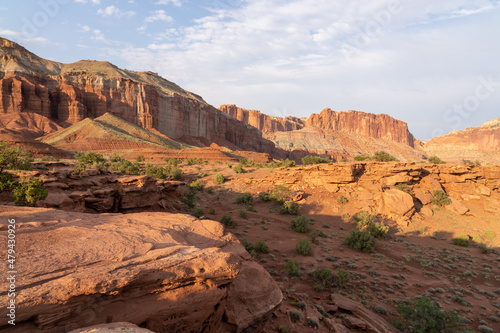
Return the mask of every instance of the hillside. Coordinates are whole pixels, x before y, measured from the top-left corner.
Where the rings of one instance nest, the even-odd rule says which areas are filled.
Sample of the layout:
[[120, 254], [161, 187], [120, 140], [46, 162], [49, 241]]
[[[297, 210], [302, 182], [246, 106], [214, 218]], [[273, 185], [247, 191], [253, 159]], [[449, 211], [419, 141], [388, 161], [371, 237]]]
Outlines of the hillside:
[[448, 162], [461, 162], [462, 160], [479, 161], [484, 164], [491, 163], [496, 164], [500, 164], [500, 118], [491, 120], [478, 127], [470, 127], [461, 131], [455, 131], [439, 137], [434, 138], [427, 142], [424, 147], [426, 154], [430, 156], [435, 155]]

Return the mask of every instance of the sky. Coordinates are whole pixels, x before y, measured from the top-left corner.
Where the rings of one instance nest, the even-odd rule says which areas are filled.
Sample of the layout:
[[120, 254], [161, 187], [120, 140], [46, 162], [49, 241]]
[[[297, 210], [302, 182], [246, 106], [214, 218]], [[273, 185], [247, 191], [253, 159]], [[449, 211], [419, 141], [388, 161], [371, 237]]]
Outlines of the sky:
[[486, 121], [500, 117], [500, 0], [191, 0], [37, 0], [7, 1], [0, 1], [0, 36], [17, 42], [43, 58], [68, 63], [84, 59], [105, 60], [125, 69], [156, 72], [185, 89], [200, 95], [211, 105], [234, 104], [244, 108], [259, 110], [269, 115], [306, 117], [327, 108], [337, 111], [356, 110], [378, 114], [384, 113], [408, 123], [410, 131], [419, 139], [424, 140], [470, 126], [479, 126]]

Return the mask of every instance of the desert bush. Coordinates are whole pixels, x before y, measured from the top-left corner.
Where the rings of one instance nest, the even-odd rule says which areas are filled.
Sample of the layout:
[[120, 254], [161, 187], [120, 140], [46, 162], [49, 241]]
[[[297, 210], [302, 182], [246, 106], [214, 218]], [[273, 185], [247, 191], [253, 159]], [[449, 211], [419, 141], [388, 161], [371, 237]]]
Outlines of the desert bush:
[[397, 189], [410, 195], [413, 196], [413, 193], [410, 187], [405, 183], [397, 183], [396, 186]]
[[481, 166], [481, 165], [480, 161], [477, 160], [474, 162], [470, 160], [464, 159], [462, 159], [462, 164], [467, 165], [477, 166]]
[[298, 310], [293, 310], [292, 308], [289, 312], [290, 320], [294, 323], [301, 320], [303, 314], [302, 311]]
[[337, 286], [339, 289], [343, 289], [350, 281], [350, 279], [349, 272], [343, 269], [338, 269], [337, 271], [336, 282]]
[[302, 158], [302, 164], [307, 165], [317, 164], [324, 163], [330, 163], [332, 162], [331, 159], [318, 156], [315, 156], [309, 155]]
[[166, 179], [167, 177], [167, 173], [166, 169], [158, 166], [150, 165], [152, 164], [147, 164], [146, 167], [145, 174], [148, 176], [159, 179]]
[[110, 157], [109, 160], [112, 163], [118, 162], [122, 161], [122, 158], [121, 157], [117, 155], [114, 155]]
[[397, 310], [401, 317], [399, 320], [393, 322], [396, 327], [404, 332], [421, 333], [434, 332], [441, 333], [473, 332], [469, 329], [464, 327], [463, 318], [459, 317], [455, 312], [441, 310], [437, 304], [433, 302], [430, 298], [423, 296], [410, 305], [399, 305]]
[[18, 183], [13, 179], [12, 175], [6, 172], [0, 172], [0, 192], [2, 192], [15, 186]]
[[225, 178], [223, 174], [221, 173], [219, 173], [214, 176], [214, 183], [219, 185], [224, 183], [225, 182]]
[[142, 155], [138, 155], [136, 158], [136, 162], [139, 163], [141, 163], [145, 161], [145, 157]]
[[373, 252], [375, 251], [374, 247], [376, 242], [374, 238], [370, 232], [366, 230], [354, 229], [349, 234], [344, 241], [344, 244], [352, 249], [357, 250], [364, 252]]
[[356, 213], [353, 217], [353, 219], [358, 225], [359, 226], [367, 226], [373, 223], [373, 215], [370, 213], [366, 211]]
[[298, 215], [298, 210], [299, 206], [296, 202], [292, 201], [287, 201], [283, 203], [280, 209], [280, 214]]
[[428, 162], [432, 164], [445, 164], [447, 163], [443, 161], [438, 157], [434, 155], [435, 156], [431, 156], [428, 158]]
[[458, 236], [452, 239], [452, 243], [455, 245], [466, 247], [469, 247], [470, 245], [470, 241], [467, 235], [458, 235]]
[[296, 252], [302, 255], [306, 256], [311, 254], [312, 252], [312, 247], [310, 242], [309, 239], [305, 238], [298, 241], [296, 245]]
[[204, 187], [204, 183], [202, 181], [198, 180], [193, 182], [192, 181], [189, 185], [189, 188], [195, 190], [202, 191]]
[[332, 272], [330, 268], [325, 267], [323, 268], [314, 270], [311, 274], [315, 280], [316, 282], [316, 287], [317, 291], [320, 291], [326, 288], [330, 287], [333, 281], [333, 276]]
[[13, 189], [14, 201], [16, 205], [23, 206], [35, 206], [38, 200], [44, 200], [48, 194], [48, 190], [43, 187], [43, 181], [39, 179], [35, 178], [33, 179], [25, 178], [15, 185]]
[[180, 168], [174, 167], [167, 167], [166, 169], [168, 177], [175, 180], [180, 180], [182, 177], [182, 171]]
[[255, 165], [254, 161], [247, 158], [240, 158], [239, 160], [239, 164], [243, 167], [250, 167]]
[[363, 161], [370, 160], [371, 157], [370, 156], [362, 155], [358, 155], [360, 156], [355, 156], [354, 159], [356, 161]]
[[194, 208], [195, 204], [197, 198], [195, 192], [191, 190], [190, 190], [186, 192], [180, 197], [181, 202], [182, 202], [187, 206], [190, 208]]
[[239, 212], [240, 217], [246, 219], [248, 218], [248, 216], [246, 212], [247, 211], [241, 210]]
[[261, 241], [257, 241], [254, 246], [255, 250], [256, 251], [260, 253], [269, 253], [269, 247], [265, 242]]
[[118, 172], [129, 175], [140, 175], [140, 166], [138, 162], [134, 163], [131, 162], [127, 160], [122, 160], [121, 158], [118, 162], [115, 158], [114, 160], [111, 164], [109, 168], [111, 172]]
[[204, 210], [201, 208], [197, 208], [195, 209], [194, 210], [193, 215], [197, 218], [199, 218], [203, 216], [204, 214]]
[[284, 266], [285, 273], [288, 275], [297, 277], [301, 275], [299, 262], [289, 259]]
[[340, 204], [345, 204], [349, 201], [343, 196], [339, 196], [337, 200]]
[[200, 158], [189, 158], [185, 160], [188, 165], [200, 164], [202, 163], [202, 159]]
[[389, 313], [385, 307], [381, 305], [378, 305], [374, 308], [375, 312], [376, 312], [383, 315], [389, 315]]
[[86, 165], [82, 163], [76, 163], [73, 168], [73, 169], [72, 173], [77, 175], [81, 175], [85, 172], [86, 168]]
[[265, 201], [273, 201], [277, 203], [282, 204], [286, 201], [289, 201], [291, 197], [291, 191], [287, 188], [283, 186], [276, 186], [273, 190], [269, 190], [264, 192], [259, 193], [259, 196], [260, 200]]
[[241, 164], [238, 164], [233, 167], [233, 171], [238, 174], [242, 174], [245, 173], [245, 170]]
[[236, 198], [236, 203], [241, 204], [251, 204], [253, 201], [253, 197], [251, 193], [245, 193], [237, 197]]
[[41, 159], [42, 162], [58, 162], [59, 160], [58, 158], [51, 156], [43, 156]]
[[291, 220], [290, 224], [290, 228], [294, 231], [300, 233], [307, 233], [309, 230], [310, 221], [308, 220], [306, 216], [301, 216]]
[[370, 234], [375, 238], [381, 239], [386, 237], [388, 233], [389, 229], [389, 227], [382, 223], [371, 223], [368, 227], [367, 229]]
[[442, 206], [451, 204], [451, 200], [445, 192], [441, 190], [434, 190], [433, 193], [434, 197], [431, 201], [435, 204], [439, 206]]
[[233, 220], [232, 217], [231, 217], [227, 215], [223, 215], [221, 219], [221, 223], [228, 227], [235, 228], [237, 225], [236, 221]]
[[176, 167], [182, 163], [182, 160], [177, 158], [164, 158], [163, 160], [168, 163], [166, 164], [174, 167]]
[[32, 154], [21, 147], [12, 147], [5, 142], [0, 142], [0, 173], [7, 169], [14, 170], [31, 170], [31, 164], [34, 160]]
[[493, 333], [494, 331], [493, 329], [485, 325], [479, 325], [478, 327], [478, 331], [482, 333]]
[[398, 161], [397, 158], [384, 151], [377, 151], [376, 153], [375, 151], [373, 158], [375, 161], [382, 162]]
[[76, 160], [80, 163], [82, 163], [88, 166], [93, 164], [96, 163], [105, 163], [106, 161], [102, 154], [97, 154], [93, 152], [84, 153], [76, 152], [74, 156]]

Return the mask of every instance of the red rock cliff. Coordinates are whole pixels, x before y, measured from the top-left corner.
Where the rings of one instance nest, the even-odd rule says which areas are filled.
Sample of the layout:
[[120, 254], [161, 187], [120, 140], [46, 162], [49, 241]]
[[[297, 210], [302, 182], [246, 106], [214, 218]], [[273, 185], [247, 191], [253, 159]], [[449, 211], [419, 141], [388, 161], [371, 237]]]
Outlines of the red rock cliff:
[[415, 138], [409, 131], [406, 123], [395, 119], [385, 114], [381, 114], [377, 115], [358, 111], [337, 112], [328, 108], [323, 110], [320, 114], [312, 114], [307, 121], [305, 125], [318, 127], [325, 130], [338, 131], [345, 131], [353, 133], [360, 134], [377, 139], [384, 139], [399, 142], [414, 147]]
[[107, 62], [83, 61], [72, 64], [62, 64], [48, 61], [40, 58], [16, 44], [4, 39], [0, 38], [0, 114], [7, 114], [28, 112], [39, 114], [52, 119], [65, 128], [88, 117], [95, 118], [108, 112], [146, 129], [154, 129], [174, 139], [178, 139], [184, 136], [202, 138], [206, 141], [241, 149], [272, 153], [274, 146], [272, 142], [264, 139], [258, 130], [236, 120], [204, 102], [202, 98], [187, 91], [151, 72], [140, 73], [122, 70]]

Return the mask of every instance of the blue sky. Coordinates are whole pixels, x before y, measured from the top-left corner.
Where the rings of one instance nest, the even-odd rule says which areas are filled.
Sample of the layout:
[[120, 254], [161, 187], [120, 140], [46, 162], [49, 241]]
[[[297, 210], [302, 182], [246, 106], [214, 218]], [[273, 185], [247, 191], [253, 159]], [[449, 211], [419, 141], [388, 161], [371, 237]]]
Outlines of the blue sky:
[[201, 95], [209, 103], [217, 107], [221, 104], [234, 104], [277, 116], [308, 116], [330, 106], [335, 111], [356, 110], [374, 113], [384, 113], [407, 122], [412, 133], [420, 140], [470, 126], [478, 126], [488, 120], [500, 117], [500, 0], [343, 0], [75, 0], [25, 0], [0, 2], [0, 36], [16, 41], [41, 57], [67, 63], [85, 59], [107, 60], [122, 68], [134, 70], [152, 70], [186, 89]]

